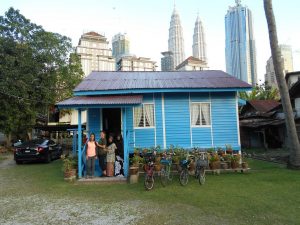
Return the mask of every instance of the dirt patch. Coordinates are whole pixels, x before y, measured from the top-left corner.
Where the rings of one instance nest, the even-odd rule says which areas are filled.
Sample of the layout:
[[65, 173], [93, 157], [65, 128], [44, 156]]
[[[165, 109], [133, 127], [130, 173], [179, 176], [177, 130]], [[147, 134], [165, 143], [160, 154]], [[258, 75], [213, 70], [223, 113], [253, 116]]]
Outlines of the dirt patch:
[[5, 169], [10, 168], [16, 165], [15, 160], [14, 162], [13, 155], [11, 154], [1, 154], [1, 157], [3, 157], [3, 160], [0, 160], [0, 169]]
[[0, 224], [6, 225], [19, 224], [97, 224], [101, 225], [108, 224], [133, 224], [143, 216], [143, 213], [137, 210], [141, 207], [141, 201], [128, 201], [109, 204], [105, 203], [99, 203], [97, 204], [83, 201], [79, 202], [71, 199], [60, 199], [50, 198], [38, 195], [32, 196], [6, 197], [0, 199], [0, 209], [2, 216], [0, 218]]

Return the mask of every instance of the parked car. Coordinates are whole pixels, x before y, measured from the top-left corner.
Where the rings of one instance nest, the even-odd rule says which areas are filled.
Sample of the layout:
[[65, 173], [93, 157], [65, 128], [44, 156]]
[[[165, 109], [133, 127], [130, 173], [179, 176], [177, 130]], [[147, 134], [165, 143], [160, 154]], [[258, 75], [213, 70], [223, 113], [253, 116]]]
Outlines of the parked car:
[[15, 160], [17, 164], [20, 164], [26, 161], [42, 161], [48, 163], [52, 161], [54, 159], [59, 159], [62, 153], [62, 147], [58, 144], [56, 144], [53, 140], [43, 139], [36, 139], [34, 140], [28, 141], [15, 146], [14, 157]]

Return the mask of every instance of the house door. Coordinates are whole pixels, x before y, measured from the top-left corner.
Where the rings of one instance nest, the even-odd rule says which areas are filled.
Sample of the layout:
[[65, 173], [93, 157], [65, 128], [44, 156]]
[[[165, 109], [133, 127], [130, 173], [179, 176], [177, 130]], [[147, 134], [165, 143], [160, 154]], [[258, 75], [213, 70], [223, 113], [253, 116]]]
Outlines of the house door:
[[103, 130], [105, 130], [107, 134], [108, 135], [106, 136], [111, 135], [114, 137], [119, 134], [121, 133], [121, 109], [119, 108], [104, 108], [102, 111]]

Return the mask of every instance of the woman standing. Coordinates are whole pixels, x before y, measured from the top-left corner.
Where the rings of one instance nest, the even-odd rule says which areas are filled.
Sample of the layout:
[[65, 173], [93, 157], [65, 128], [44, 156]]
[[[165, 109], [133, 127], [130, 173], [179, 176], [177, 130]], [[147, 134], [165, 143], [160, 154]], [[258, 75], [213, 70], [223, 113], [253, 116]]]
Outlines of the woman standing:
[[117, 148], [116, 153], [115, 170], [115, 176], [124, 176], [124, 171], [123, 169], [124, 157], [123, 140], [121, 134], [119, 134], [116, 139], [116, 144]]
[[95, 165], [95, 159], [97, 159], [96, 152], [96, 147], [97, 145], [95, 141], [95, 134], [93, 133], [91, 133], [89, 141], [87, 143], [86, 157], [87, 165], [87, 177], [85, 178], [92, 178], [94, 177]]
[[109, 136], [107, 150], [107, 156], [106, 160], [107, 162], [107, 166], [106, 173], [108, 177], [114, 176], [114, 169], [115, 155], [115, 151], [117, 148], [114, 142], [113, 141], [113, 137], [111, 136]]

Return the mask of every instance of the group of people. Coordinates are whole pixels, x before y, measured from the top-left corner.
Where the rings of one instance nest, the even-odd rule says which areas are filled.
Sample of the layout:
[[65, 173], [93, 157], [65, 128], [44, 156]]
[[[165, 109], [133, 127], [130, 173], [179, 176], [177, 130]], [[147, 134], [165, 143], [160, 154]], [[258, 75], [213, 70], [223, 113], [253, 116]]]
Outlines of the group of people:
[[109, 135], [107, 143], [106, 135], [106, 131], [101, 131], [100, 136], [100, 140], [97, 142], [95, 139], [95, 134], [91, 132], [89, 140], [85, 143], [87, 144], [86, 153], [86, 165], [87, 165], [86, 169], [87, 175], [86, 173], [86, 178], [93, 178], [95, 169], [95, 162], [98, 158], [99, 162], [99, 165], [102, 171], [102, 176], [112, 177], [113, 176], [124, 176], [123, 163], [123, 158], [124, 154], [123, 149], [123, 142], [122, 137], [120, 134], [116, 136], [116, 141], [114, 141], [114, 137], [111, 135]]

